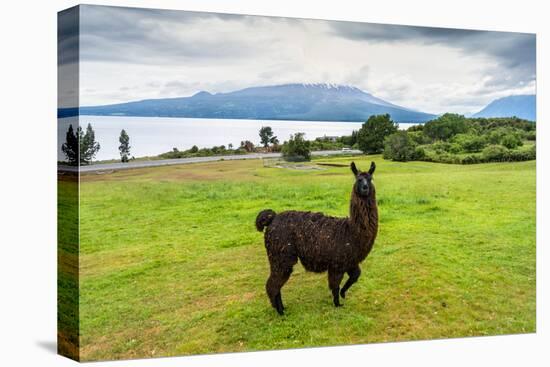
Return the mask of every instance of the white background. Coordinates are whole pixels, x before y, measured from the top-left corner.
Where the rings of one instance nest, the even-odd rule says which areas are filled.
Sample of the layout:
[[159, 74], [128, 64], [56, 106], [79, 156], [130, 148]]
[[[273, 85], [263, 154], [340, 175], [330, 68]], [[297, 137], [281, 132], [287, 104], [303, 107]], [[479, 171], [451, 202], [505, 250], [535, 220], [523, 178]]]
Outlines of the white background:
[[[1, 98], [0, 163], [0, 249], [0, 366], [68, 366], [76, 363], [55, 354], [56, 322], [56, 17], [56, 11], [78, 4], [73, 1], [50, 0], [33, 2], [12, 0], [3, 2], [0, 14], [0, 88]], [[473, 1], [467, 0], [445, 1], [371, 1], [225, 0], [198, 0], [158, 1], [94, 1], [95, 4], [119, 5], [256, 14], [403, 24], [530, 32], [537, 33], [537, 63], [538, 141], [537, 178], [537, 334], [526, 335], [380, 344], [348, 347], [305, 349], [279, 352], [266, 352], [99, 363], [98, 366], [275, 366], [301, 364], [321, 366], [364, 365], [386, 365], [459, 366], [469, 365], [528, 366], [546, 366], [550, 360], [548, 281], [549, 252], [545, 248], [549, 237], [548, 192], [548, 160], [550, 156], [548, 138], [549, 109], [550, 27], [544, 1]]]

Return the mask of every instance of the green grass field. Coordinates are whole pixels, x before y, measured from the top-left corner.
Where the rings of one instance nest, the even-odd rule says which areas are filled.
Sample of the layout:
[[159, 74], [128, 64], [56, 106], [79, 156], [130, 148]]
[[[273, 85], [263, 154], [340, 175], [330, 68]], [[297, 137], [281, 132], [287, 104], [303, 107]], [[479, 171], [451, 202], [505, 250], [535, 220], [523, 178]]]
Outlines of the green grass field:
[[[373, 251], [362, 265], [363, 276], [349, 291], [343, 307], [334, 309], [325, 274], [306, 273], [299, 263], [283, 291], [287, 315], [280, 317], [270, 305], [263, 289], [269, 270], [261, 233], [255, 230], [254, 221], [258, 211], [265, 208], [321, 211], [329, 215], [346, 216], [353, 177], [348, 167], [326, 167], [322, 170], [303, 171], [264, 167], [259, 160], [232, 161], [121, 171], [110, 174], [81, 177], [80, 320], [82, 360], [114, 359], [239, 351], [535, 332], [535, 211], [535, 162], [484, 164], [463, 166], [417, 162], [401, 163], [386, 161], [375, 155], [377, 166], [375, 177], [380, 215], [380, 230]], [[358, 168], [367, 168], [371, 158], [357, 157]], [[350, 164], [351, 158], [333, 158], [329, 162]]]

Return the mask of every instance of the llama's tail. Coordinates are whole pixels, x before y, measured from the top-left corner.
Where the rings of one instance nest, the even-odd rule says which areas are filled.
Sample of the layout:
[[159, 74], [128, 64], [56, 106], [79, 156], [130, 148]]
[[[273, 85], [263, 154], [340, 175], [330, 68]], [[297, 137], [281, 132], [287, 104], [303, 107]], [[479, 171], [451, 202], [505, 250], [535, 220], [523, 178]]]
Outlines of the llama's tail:
[[263, 231], [265, 227], [269, 226], [273, 220], [275, 218], [276, 214], [273, 210], [269, 209], [268, 209], [261, 211], [258, 215], [256, 219], [256, 226], [257, 230], [261, 232]]

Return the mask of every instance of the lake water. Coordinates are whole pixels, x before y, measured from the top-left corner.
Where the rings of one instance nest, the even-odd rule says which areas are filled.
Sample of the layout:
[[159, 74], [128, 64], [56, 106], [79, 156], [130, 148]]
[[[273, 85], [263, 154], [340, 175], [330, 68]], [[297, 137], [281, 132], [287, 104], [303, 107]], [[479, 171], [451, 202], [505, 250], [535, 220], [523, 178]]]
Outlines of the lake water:
[[[353, 130], [358, 130], [362, 123], [350, 122], [288, 121], [262, 120], [207, 119], [109, 116], [80, 116], [80, 124], [84, 129], [89, 122], [95, 131], [96, 139], [101, 146], [95, 160], [119, 159], [118, 141], [121, 130], [125, 129], [130, 138], [131, 154], [136, 157], [151, 156], [170, 151], [175, 147], [182, 151], [196, 145], [200, 148], [232, 144], [235, 148], [239, 146], [241, 141], [250, 140], [255, 144], [259, 144], [259, 129], [263, 126], [271, 126], [275, 134], [281, 142], [288, 139], [290, 135], [299, 132], [304, 132], [306, 139], [312, 140], [317, 137], [350, 135]], [[65, 140], [65, 135], [69, 125], [76, 126], [76, 118], [64, 118], [59, 120], [58, 137], [61, 145]], [[401, 130], [415, 124], [400, 124]], [[59, 146], [59, 157], [61, 161], [65, 159]]]

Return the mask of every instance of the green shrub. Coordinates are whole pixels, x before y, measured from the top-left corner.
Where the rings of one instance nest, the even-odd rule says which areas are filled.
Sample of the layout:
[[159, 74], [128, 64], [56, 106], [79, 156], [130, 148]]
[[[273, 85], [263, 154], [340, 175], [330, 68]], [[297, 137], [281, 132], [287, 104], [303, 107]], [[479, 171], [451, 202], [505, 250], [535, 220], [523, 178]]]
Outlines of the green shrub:
[[487, 135], [487, 139], [490, 144], [501, 144], [502, 139], [504, 136], [512, 133], [512, 129], [511, 129], [507, 127], [499, 127], [490, 131]]
[[408, 132], [410, 133], [411, 132], [423, 131], [424, 127], [424, 125], [422, 124], [416, 124], [418, 125], [413, 125], [408, 128], [407, 131]]
[[437, 154], [441, 154], [449, 152], [451, 148], [451, 144], [447, 142], [439, 141], [432, 144], [433, 151], [434, 150]]
[[[431, 139], [425, 135], [422, 131], [411, 131], [412, 127], [407, 130], [407, 132], [415, 144], [420, 145], [429, 144], [431, 141]], [[423, 125], [418, 125], [421, 126]]]
[[494, 144], [499, 144], [511, 149], [515, 148], [522, 145], [522, 138], [527, 134], [532, 136], [533, 131], [525, 132], [525, 131], [508, 127], [499, 127], [487, 133], [487, 139], [489, 143]]
[[523, 143], [521, 139], [518, 135], [519, 134], [510, 133], [508, 134], [503, 136], [500, 143], [504, 146], [509, 149], [513, 149], [519, 146], [523, 145]]
[[536, 158], [536, 149], [532, 148], [531, 149], [525, 150], [517, 150], [509, 151], [507, 154], [507, 160], [510, 161], [522, 161], [535, 160]]
[[470, 134], [458, 134], [451, 140], [455, 143], [460, 145], [460, 150], [468, 153], [477, 152], [481, 151], [487, 144], [486, 139], [482, 136]]
[[285, 142], [284, 143], [281, 150], [284, 159], [290, 161], [308, 161], [311, 159], [310, 146], [310, 142], [304, 139], [305, 133], [300, 132], [293, 135], [291, 135], [289, 141]]
[[469, 155], [462, 158], [461, 161], [462, 164], [474, 164], [481, 163], [482, 161], [480, 157], [476, 155]]
[[422, 160], [426, 157], [426, 153], [424, 149], [425, 148], [420, 147], [416, 147], [414, 151], [414, 160]]
[[386, 159], [390, 159], [396, 161], [409, 161], [415, 159], [415, 144], [409, 135], [406, 131], [399, 131], [387, 137], [385, 141], [385, 146], [383, 156]]
[[457, 143], [451, 143], [450, 147], [449, 148], [449, 152], [455, 154], [461, 153], [463, 149], [461, 145]]
[[485, 148], [484, 148], [482, 152], [482, 156], [485, 161], [492, 162], [499, 162], [508, 160], [508, 150], [506, 147], [499, 145], [490, 145]]
[[436, 153], [431, 156], [429, 160], [425, 159], [423, 160], [441, 163], [456, 164], [457, 164], [461, 163], [460, 158], [457, 156], [446, 152], [442, 152], [440, 153]]

